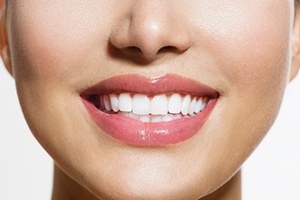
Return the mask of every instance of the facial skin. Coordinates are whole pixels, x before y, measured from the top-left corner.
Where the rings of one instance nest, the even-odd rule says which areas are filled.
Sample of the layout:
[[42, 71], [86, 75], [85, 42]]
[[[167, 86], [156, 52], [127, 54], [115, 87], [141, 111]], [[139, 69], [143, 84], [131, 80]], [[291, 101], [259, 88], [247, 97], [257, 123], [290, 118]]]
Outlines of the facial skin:
[[[202, 198], [217, 190], [238, 172], [242, 164], [266, 134], [276, 117], [286, 85], [295, 75], [298, 69], [298, 21], [294, 17], [295, 2], [290, 0], [260, 0], [202, 1], [192, 0], [148, 1], [140, 0], [136, 1], [96, 0], [85, 1], [77, 0], [19, 0], [7, 2], [7, 8], [6, 31], [2, 29], [2, 56], [8, 69], [14, 76], [20, 101], [24, 114], [33, 134], [54, 160], [59, 172], [69, 176], [99, 199], [197, 199]], [[115, 141], [97, 127], [82, 104], [80, 97], [82, 91], [103, 80], [123, 74], [139, 74], [149, 77], [153, 77], [165, 74], [177, 74], [204, 83], [218, 92], [220, 96], [216, 105], [202, 129], [192, 138], [179, 144], [156, 148], [136, 147]]]

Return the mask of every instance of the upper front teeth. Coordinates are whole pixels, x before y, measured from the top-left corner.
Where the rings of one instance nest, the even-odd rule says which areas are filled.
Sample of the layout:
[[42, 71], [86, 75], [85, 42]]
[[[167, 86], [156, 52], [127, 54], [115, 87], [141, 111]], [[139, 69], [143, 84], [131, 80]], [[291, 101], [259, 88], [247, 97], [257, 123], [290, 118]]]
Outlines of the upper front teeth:
[[168, 100], [166, 96], [167, 95], [161, 94], [163, 95], [157, 95], [152, 98], [150, 106], [151, 108], [150, 114], [157, 115], [166, 115], [168, 112]]
[[133, 107], [132, 111], [135, 115], [136, 114], [142, 115], [151, 113], [151, 102], [149, 98], [145, 95], [139, 94], [135, 94], [132, 103], [133, 104], [132, 109]]
[[138, 115], [165, 115], [169, 113], [173, 114], [192, 115], [198, 113], [203, 110], [206, 106], [208, 101], [208, 97], [193, 97], [190, 95], [183, 95], [176, 93], [170, 95], [162, 94], [156, 95], [152, 97], [146, 95], [140, 94], [136, 94], [123, 93], [119, 94], [115, 94], [105, 95], [101, 96], [100, 101], [100, 107], [104, 110], [109, 111], [113, 110], [116, 113], [120, 111], [125, 112], [131, 112]]

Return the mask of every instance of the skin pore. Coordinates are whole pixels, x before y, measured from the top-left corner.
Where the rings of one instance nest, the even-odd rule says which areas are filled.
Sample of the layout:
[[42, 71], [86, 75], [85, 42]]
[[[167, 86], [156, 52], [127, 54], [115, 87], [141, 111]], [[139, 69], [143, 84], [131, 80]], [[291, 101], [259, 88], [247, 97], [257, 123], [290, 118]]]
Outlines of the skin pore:
[[[55, 161], [53, 200], [82, 199], [172, 199], [237, 200], [241, 199], [241, 182], [240, 167], [266, 134], [276, 118], [285, 88], [289, 80], [294, 78], [299, 68], [299, 20], [297, 16], [298, 4], [290, 0], [254, 0], [210, 1], [204, 2], [196, 0], [184, 1], [180, 0], [160, 1], [132, 0], [128, 1], [106, 0], [83, 1], [79, 0], [24, 0], [8, 1], [4, 4], [1, 0], [1, 55], [8, 70], [16, 80], [17, 91], [25, 118], [33, 134]], [[218, 101], [205, 124], [193, 138], [178, 144], [153, 148], [132, 146], [112, 139], [103, 131], [97, 127], [82, 104], [81, 95], [83, 91], [101, 81], [124, 74], [138, 74], [148, 77], [155, 77], [166, 74], [176, 74], [203, 83], [214, 89], [219, 95]]]

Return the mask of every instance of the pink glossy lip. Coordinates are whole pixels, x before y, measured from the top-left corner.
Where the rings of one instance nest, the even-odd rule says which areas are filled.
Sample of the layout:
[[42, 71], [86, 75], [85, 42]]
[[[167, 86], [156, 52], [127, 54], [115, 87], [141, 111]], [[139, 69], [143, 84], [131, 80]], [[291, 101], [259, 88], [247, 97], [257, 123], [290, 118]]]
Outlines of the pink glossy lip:
[[[174, 144], [182, 142], [191, 138], [199, 131], [207, 119], [214, 107], [217, 101], [218, 95], [216, 91], [209, 87], [196, 81], [176, 75], [169, 74], [154, 78], [150, 78], [134, 74], [129, 75], [122, 75], [105, 80], [88, 89], [82, 93], [82, 100], [84, 105], [97, 125], [107, 134], [118, 141], [131, 145], [140, 146], [162, 146]], [[122, 93], [120, 92], [137, 93], [151, 95], [165, 93], [174, 93], [189, 94], [201, 96], [208, 96], [210, 100], [206, 108], [198, 114], [192, 117], [179, 119], [167, 122], [152, 123], [150, 122], [143, 122], [116, 114], [107, 114], [97, 108], [89, 99], [90, 96], [114, 93]]]

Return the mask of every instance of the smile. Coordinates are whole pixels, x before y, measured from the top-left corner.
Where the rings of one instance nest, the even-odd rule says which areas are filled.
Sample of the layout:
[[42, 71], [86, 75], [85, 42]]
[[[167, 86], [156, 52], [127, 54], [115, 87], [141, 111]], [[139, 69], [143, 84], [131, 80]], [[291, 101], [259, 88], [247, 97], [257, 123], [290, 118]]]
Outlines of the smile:
[[113, 138], [119, 141], [130, 145], [143, 146], [161, 146], [179, 143], [184, 141], [195, 135], [201, 128], [216, 104], [218, 97], [218, 93], [209, 87], [192, 80], [171, 74], [154, 78], [149, 78], [138, 75], [123, 75], [105, 80], [86, 90], [81, 96], [84, 104], [88, 112], [99, 128]]
[[95, 96], [93, 101], [95, 106], [99, 109], [106, 113], [113, 114], [117, 114], [131, 118], [136, 119], [143, 122], [166, 122], [178, 119], [185, 117], [190, 117], [195, 115], [205, 109], [208, 103], [209, 99], [206, 97], [194, 97], [188, 94], [185, 95], [177, 93], [171, 94], [161, 94], [153, 96], [149, 96], [142, 94], [136, 94], [123, 93], [119, 94], [114, 94], [98, 96]]

